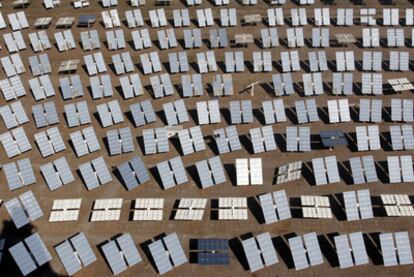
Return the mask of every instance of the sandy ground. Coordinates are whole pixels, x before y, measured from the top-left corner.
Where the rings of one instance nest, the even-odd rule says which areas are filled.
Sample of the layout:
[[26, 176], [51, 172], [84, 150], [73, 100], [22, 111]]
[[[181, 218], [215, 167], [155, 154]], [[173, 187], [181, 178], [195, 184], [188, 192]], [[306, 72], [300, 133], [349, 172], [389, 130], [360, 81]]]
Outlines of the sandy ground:
[[[45, 215], [27, 227], [16, 231], [5, 208], [0, 208], [1, 230], [0, 237], [7, 238], [7, 247], [13, 245], [33, 232], [39, 231], [54, 259], [49, 264], [36, 271], [33, 276], [65, 275], [64, 268], [52, 247], [80, 231], [85, 233], [98, 258], [97, 262], [79, 272], [76, 276], [108, 276], [112, 274], [97, 246], [119, 233], [130, 233], [138, 245], [142, 245], [150, 239], [163, 233], [177, 232], [187, 254], [190, 239], [214, 237], [231, 239], [230, 266], [201, 266], [191, 263], [182, 266], [165, 275], [172, 276], [189, 276], [193, 274], [200, 276], [246, 276], [253, 275], [244, 267], [245, 261], [236, 238], [248, 233], [258, 234], [267, 231], [271, 233], [280, 259], [278, 264], [255, 273], [254, 276], [321, 276], [328, 274], [339, 276], [359, 275], [376, 276], [408, 276], [413, 274], [413, 266], [384, 267], [379, 253], [378, 232], [408, 231], [413, 242], [414, 221], [410, 218], [388, 218], [376, 209], [376, 219], [354, 222], [343, 220], [344, 212], [335, 199], [344, 191], [369, 188], [375, 204], [380, 202], [379, 197], [380, 193], [403, 193], [412, 194], [412, 184], [388, 184], [386, 174], [380, 168], [386, 169], [386, 156], [413, 154], [406, 151], [391, 153], [387, 135], [381, 138], [383, 150], [370, 152], [356, 152], [354, 144], [356, 126], [364, 124], [357, 122], [357, 109], [352, 108], [353, 122], [338, 124], [328, 124], [326, 100], [342, 98], [330, 95], [328, 86], [324, 95], [316, 97], [322, 121], [306, 125], [312, 128], [313, 151], [305, 153], [288, 153], [284, 151], [286, 126], [295, 126], [294, 101], [304, 98], [300, 88], [298, 94], [283, 98], [289, 117], [288, 122], [272, 125], [280, 150], [259, 154], [252, 154], [248, 134], [250, 128], [261, 126], [264, 120], [261, 110], [261, 101], [275, 98], [273, 94], [265, 89], [265, 85], [256, 87], [256, 95], [240, 94], [219, 98], [222, 114], [222, 123], [201, 127], [208, 146], [207, 150], [182, 157], [188, 172], [189, 182], [168, 190], [163, 190], [157, 180], [155, 167], [158, 162], [180, 155], [180, 147], [171, 141], [169, 153], [147, 156], [143, 156], [142, 129], [164, 126], [162, 104], [181, 98], [180, 92], [168, 97], [154, 100], [149, 91], [140, 96], [126, 101], [116, 89], [113, 97], [94, 101], [88, 88], [90, 79], [81, 65], [76, 72], [82, 77], [85, 96], [64, 102], [59, 89], [59, 78], [57, 69], [61, 61], [78, 58], [83, 62], [82, 56], [90, 53], [82, 51], [79, 33], [88, 29], [72, 26], [72, 31], [78, 44], [76, 49], [59, 53], [55, 45], [47, 52], [53, 69], [50, 76], [57, 95], [41, 102], [55, 101], [60, 119], [59, 129], [65, 140], [67, 150], [43, 159], [32, 137], [39, 131], [32, 120], [24, 125], [25, 131], [32, 143], [33, 150], [9, 160], [4, 152], [0, 155], [0, 164], [27, 157], [31, 159], [38, 183], [27, 188], [12, 191], [8, 190], [4, 174], [0, 174], [0, 197], [6, 200], [16, 196], [29, 189], [33, 191]], [[254, 123], [236, 126], [243, 144], [243, 150], [219, 156], [226, 168], [227, 182], [208, 189], [200, 189], [192, 167], [196, 162], [216, 155], [216, 150], [211, 137], [213, 130], [227, 126], [229, 122], [228, 102], [237, 99], [252, 99], [255, 117]], [[256, 195], [285, 188], [292, 206], [297, 205], [300, 195], [329, 195], [335, 215], [334, 219], [305, 219], [297, 218], [269, 225], [261, 224]], [[151, 181], [131, 191], [127, 191], [113, 174], [112, 182], [89, 192], [76, 172], [78, 165], [103, 155], [110, 168], [130, 159], [137, 155], [141, 156], [151, 173]], [[322, 157], [335, 154], [340, 165], [342, 179], [340, 183], [317, 187], [313, 185], [312, 173], [297, 181], [276, 186], [273, 179], [276, 168], [287, 163], [300, 160], [307, 162], [316, 157]], [[92, 118], [92, 124], [100, 141], [101, 151], [77, 158], [69, 141], [69, 134], [89, 125], [68, 129], [63, 111], [64, 104], [82, 101], [87, 100]], [[96, 115], [96, 105], [118, 99], [125, 114], [131, 104], [150, 98], [158, 117], [156, 122], [136, 129], [127, 116], [122, 124], [106, 128], [102, 127]], [[53, 24], [46, 30], [54, 43], [55, 23], [59, 17], [95, 14], [99, 18], [92, 28], [98, 30], [102, 43], [101, 51], [108, 65], [112, 63], [111, 57], [116, 51], [107, 51], [105, 31], [100, 18], [101, 7], [97, 1], [91, 1], [91, 7], [76, 10], [66, 1], [58, 8], [46, 11], [38, 0], [33, 2], [25, 11], [30, 23], [39, 17], [53, 16]], [[366, 237], [370, 258], [370, 264], [345, 270], [338, 269], [332, 236], [361, 230], [371, 236]], [[314, 231], [319, 234], [325, 260], [323, 265], [298, 272], [294, 270], [286, 239], [293, 234], [302, 234]], [[249, 197], [249, 219], [245, 221], [224, 222], [210, 219], [211, 201], [224, 196], [240, 196]], [[39, 171], [40, 166], [63, 156], [67, 157], [76, 181], [51, 193]], [[349, 157], [373, 155], [376, 161], [382, 182], [352, 186], [349, 174], [349, 166], [346, 162]], [[235, 187], [235, 158], [261, 157], [263, 161], [264, 185], [251, 187]], [[160, 222], [135, 222], [129, 221], [131, 207], [134, 199], [140, 197], [165, 198], [164, 220]], [[203, 197], [209, 200], [203, 221], [183, 222], [169, 220], [175, 201], [183, 197]], [[127, 126], [133, 129], [135, 152], [111, 157], [103, 141], [108, 130]], [[120, 222], [88, 222], [94, 199], [120, 197], [124, 199]], [[81, 211], [78, 222], [48, 223], [49, 213], [54, 199], [83, 198]], [[320, 147], [317, 136], [320, 130], [343, 129], [348, 135], [350, 146], [330, 150]], [[26, 73], [21, 76], [28, 94], [19, 99], [24, 104], [27, 114], [31, 116], [31, 107], [35, 102], [28, 87], [28, 80], [32, 78], [27, 60], [33, 53], [29, 44], [28, 33], [35, 31], [32, 27], [23, 31], [28, 48], [20, 53], [26, 65]], [[246, 72], [233, 74], [235, 92], [240, 91], [254, 81], [263, 80], [263, 84], [271, 84], [271, 75], [277, 73], [277, 67], [270, 73], [251, 73], [246, 66]], [[126, 49], [118, 52], [129, 51], [134, 62], [140, 66], [139, 54], [158, 50], [162, 63], [168, 63], [168, 53], [182, 51], [181, 47], [161, 51], [154, 45], [148, 50], [133, 51], [130, 31], [123, 25], [128, 44]], [[153, 276], [157, 275], [142, 247], [138, 247], [144, 262], [124, 272], [119, 276]], [[186, 128], [197, 125], [196, 102], [211, 99], [211, 95], [206, 91], [204, 96], [184, 99], [192, 120], [182, 125]], [[232, 1], [237, 10], [239, 22], [243, 15], [259, 13], [265, 18], [267, 6], [262, 0], [254, 7], [245, 7]], [[256, 26], [231, 27], [227, 31], [232, 40], [237, 33], [250, 33], [260, 39], [260, 30], [267, 25], [263, 23]], [[335, 51], [353, 50], [357, 61], [362, 61], [363, 49], [356, 45], [350, 45], [346, 48], [326, 48], [328, 61], [335, 61]], [[330, 26], [332, 40], [335, 33], [351, 33], [360, 39], [362, 26], [344, 27]], [[1, 268], [2, 276], [15, 276], [19, 273], [16, 266], [6, 254]], [[413, 99], [412, 92], [397, 94], [387, 92], [381, 97], [385, 107], [389, 107], [391, 98]], [[242, 50], [246, 61], [252, 60], [252, 51], [261, 51], [260, 42], [244, 48], [234, 48], [230, 50]], [[359, 6], [350, 4], [346, 0], [335, 6], [329, 6], [334, 19], [337, 7], [353, 7], [357, 18]], [[383, 71], [384, 81], [393, 77], [406, 77], [413, 81], [412, 73], [399, 73]], [[385, 122], [380, 124], [381, 134], [388, 134], [389, 126], [398, 124], [389, 122], [389, 116], [384, 112]], [[202, 49], [187, 50], [190, 63], [195, 62], [196, 53], [209, 50], [204, 42]], [[172, 5], [166, 9], [167, 18], [171, 20], [173, 8], [184, 8], [183, 1], [174, 1]], [[124, 11], [132, 9], [124, 0], [119, 0], [118, 9], [121, 19], [125, 19]], [[270, 49], [275, 63], [280, 62], [280, 52], [287, 50], [282, 46]], [[221, 70], [202, 76], [205, 88]], [[3, 1], [2, 16], [13, 12], [10, 1]], [[358, 104], [360, 98], [374, 98], [357, 94], [348, 97], [350, 104]], [[216, 61], [224, 61], [224, 54], [228, 49], [215, 49]], [[381, 51], [386, 65], [388, 61], [389, 49], [382, 47], [374, 51]], [[114, 88], [119, 86], [119, 79], [108, 66]], [[397, 0], [397, 7], [402, 9], [413, 6], [407, 1]], [[302, 60], [307, 61], [308, 47], [298, 49]], [[150, 85], [149, 78], [137, 68], [144, 86]], [[285, 39], [288, 25], [278, 27], [280, 38]], [[289, 9], [297, 6], [289, 1], [285, 6], [285, 18], [290, 17]], [[147, 11], [154, 8], [150, 2], [142, 10], [145, 20], [149, 19]], [[323, 72], [325, 84], [330, 83], [332, 76], [332, 71]], [[380, 7], [377, 0], [366, 0], [366, 7]], [[310, 38], [313, 25], [304, 26], [305, 38]], [[295, 83], [301, 83], [303, 71], [293, 74]], [[181, 75], [171, 75], [174, 84], [181, 84]], [[2, 39], [0, 56], [9, 54]], [[208, 28], [202, 28], [203, 40], [209, 39]], [[158, 29], [149, 28], [151, 37], [154, 42]], [[183, 39], [183, 27], [176, 30], [177, 39]], [[354, 81], [359, 83], [361, 74], [359, 70], [354, 73]], [[381, 39], [386, 37], [386, 28], [380, 26]], [[214, 19], [219, 18], [219, 8], [213, 8]], [[198, 6], [189, 8], [192, 20]], [[411, 38], [411, 28], [404, 27], [407, 38]], [[313, 7], [307, 7], [308, 17], [313, 17]], [[203, 7], [212, 7], [210, 1], [204, 0]], [[6, 131], [4, 124], [0, 121], [0, 130]], [[1, 30], [1, 34], [10, 32], [10, 28]], [[412, 57], [412, 48], [398, 49], [409, 51]], [[191, 68], [189, 73], [196, 73], [195, 69]], [[0, 72], [1, 78], [5, 78], [4, 72]], [[1, 98], [1, 104], [6, 105], [5, 100]], [[315, 7], [322, 5], [319, 0]], [[192, 21], [191, 28], [196, 27]]]

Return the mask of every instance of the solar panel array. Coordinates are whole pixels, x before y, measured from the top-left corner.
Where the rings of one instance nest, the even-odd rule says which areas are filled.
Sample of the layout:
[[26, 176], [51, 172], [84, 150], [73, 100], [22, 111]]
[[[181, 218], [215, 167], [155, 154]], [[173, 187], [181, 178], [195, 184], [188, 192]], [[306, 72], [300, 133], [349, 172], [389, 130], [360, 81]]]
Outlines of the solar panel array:
[[7, 105], [0, 107], [0, 115], [3, 121], [7, 128], [8, 129], [21, 125], [29, 121], [29, 120], [22, 105], [20, 101], [16, 101], [18, 102], [14, 102], [9, 105]]
[[304, 152], [311, 151], [311, 132], [310, 127], [286, 127], [286, 150], [289, 151], [295, 152], [299, 151]]
[[348, 100], [346, 99], [342, 99], [338, 100], [329, 100], [328, 103], [328, 108], [330, 123], [347, 122], [351, 121], [349, 106]]
[[250, 136], [252, 141], [253, 149], [254, 153], [261, 153], [269, 151], [275, 150], [278, 148], [277, 147], [272, 127], [270, 126], [265, 126], [263, 127], [250, 129]]
[[49, 219], [49, 222], [73, 221], [78, 221], [81, 204], [82, 199], [78, 198], [80, 199], [64, 199], [54, 200], [52, 208]]
[[413, 264], [413, 260], [409, 237], [408, 232], [396, 232], [394, 233], [384, 233], [379, 235], [380, 242], [383, 258], [384, 266], [394, 266], [399, 264], [402, 265]]
[[413, 150], [414, 148], [414, 138], [413, 127], [410, 125], [403, 125], [399, 126], [390, 126], [390, 130], [391, 140], [393, 150]]
[[348, 191], [343, 193], [346, 215], [348, 221], [358, 220], [363, 219], [370, 219], [374, 217], [372, 206], [370, 193], [368, 189], [362, 189], [364, 190], [352, 191]]
[[350, 158], [349, 161], [353, 178], [354, 184], [360, 184], [373, 182], [377, 182], [378, 180], [377, 172], [375, 166], [375, 162], [373, 156], [365, 156], [361, 157], [358, 157]]
[[62, 242], [58, 245], [54, 247], [68, 275], [72, 275], [80, 271], [84, 267], [88, 266], [97, 260], [97, 259], [84, 233], [79, 233]]
[[406, 194], [381, 194], [381, 199], [385, 209], [387, 216], [414, 216], [414, 209], [412, 205], [411, 201], [408, 195]]
[[117, 155], [134, 151], [134, 147], [131, 129], [128, 127], [124, 128], [116, 129], [108, 131], [107, 132], [107, 138], [109, 146], [109, 149], [110, 155]]
[[32, 106], [32, 111], [33, 115], [36, 125], [37, 128], [41, 128], [47, 126], [59, 123], [58, 113], [57, 112], [55, 103], [52, 101], [48, 102], [45, 102], [45, 103]]
[[353, 233], [336, 236], [334, 238], [336, 248], [339, 260], [340, 268], [343, 269], [355, 266], [367, 264], [369, 263], [369, 261], [363, 236], [362, 232], [355, 232]]
[[103, 157], [101, 156], [83, 164], [79, 165], [79, 170], [83, 180], [88, 190], [91, 190], [103, 185], [112, 181], [112, 177], [109, 170]]
[[43, 213], [41, 209], [37, 200], [31, 190], [21, 194], [17, 197], [11, 199], [5, 202], [4, 205], [17, 229], [18, 229], [43, 216]]
[[32, 147], [23, 127], [19, 127], [17, 128], [11, 130], [11, 131], [0, 134], [0, 141], [2, 144], [5, 150], [8, 157], [9, 158], [11, 158], [18, 155], [28, 151], [32, 149]]
[[190, 252], [197, 254], [197, 264], [204, 265], [228, 265], [230, 262], [230, 258], [228, 250], [229, 250], [229, 243], [227, 239], [197, 239], [197, 247], [196, 252]]
[[55, 190], [59, 188], [64, 185], [68, 184], [76, 180], [75, 179], [70, 169], [70, 167], [65, 157], [61, 157], [47, 164], [41, 166], [40, 169], [45, 180], [50, 190]]
[[318, 239], [316, 233], [307, 233], [302, 236], [298, 236], [294, 237], [288, 239], [290, 250], [291, 248], [294, 264], [296, 270], [300, 270], [305, 269], [311, 266], [316, 266], [324, 263], [321, 250]]
[[140, 255], [130, 234], [126, 233], [102, 245], [101, 248], [106, 259], [114, 275], [118, 275], [118, 274], [137, 264], [143, 260]]
[[255, 185], [263, 185], [262, 158], [250, 158], [248, 159], [236, 159], [236, 172], [237, 184], [238, 186]]
[[414, 180], [414, 173], [412, 163], [412, 156], [408, 155], [404, 156], [387, 156], [388, 172], [389, 182], [392, 183], [409, 182], [413, 182]]
[[242, 149], [240, 140], [238, 135], [237, 128], [234, 126], [230, 126], [222, 129], [217, 129], [213, 131], [214, 137], [216, 144], [217, 147], [220, 154], [228, 153], [234, 151], [240, 150]]
[[262, 103], [262, 107], [265, 119], [266, 124], [273, 124], [277, 122], [284, 122], [287, 120], [285, 110], [284, 103], [282, 99], [276, 99], [278, 100], [268, 101], [263, 101]]
[[16, 244], [9, 248], [9, 252], [18, 266], [22, 274], [25, 276], [29, 274], [41, 266], [53, 259], [49, 252], [46, 246], [41, 238], [38, 233], [34, 233], [26, 238], [22, 241]]
[[292, 217], [287, 196], [285, 190], [277, 191], [270, 193], [259, 195], [259, 199], [263, 214], [266, 224], [274, 223], [275, 222], [288, 219]]
[[182, 246], [178, 238], [176, 233], [171, 233], [160, 239], [155, 241], [148, 245], [149, 250], [153, 258], [158, 271], [161, 275], [171, 270], [175, 267], [177, 267], [188, 262], [188, 260], [184, 253]]
[[43, 158], [65, 150], [66, 148], [58, 127], [53, 127], [43, 131], [35, 134], [34, 137]]
[[381, 149], [380, 140], [379, 127], [375, 125], [371, 125], [373, 126], [357, 126], [356, 129], [356, 135], [357, 141], [358, 151], [362, 151], [377, 150]]
[[36, 183], [36, 177], [35, 177], [31, 162], [29, 158], [25, 158], [11, 163], [3, 164], [2, 168], [6, 177], [9, 190], [13, 190]]
[[162, 184], [164, 189], [168, 189], [173, 187], [187, 182], [188, 180], [183, 163], [181, 157], [176, 157], [169, 160], [158, 163], [157, 166], [158, 172], [160, 176]]
[[248, 262], [250, 271], [255, 272], [259, 270], [273, 265], [279, 262], [271, 237], [269, 232], [266, 232], [242, 241], [243, 249]]
[[221, 122], [218, 100], [213, 100], [209, 101], [197, 102], [197, 109], [198, 119], [199, 125], [201, 125], [213, 123], [217, 123]]
[[166, 119], [169, 126], [180, 124], [189, 121], [188, 115], [187, 113], [185, 104], [183, 100], [176, 100], [178, 101], [171, 102], [164, 104], [163, 103], [163, 107]]
[[71, 133], [70, 136], [73, 145], [76, 153], [78, 157], [81, 157], [90, 153], [93, 152], [100, 150], [100, 147], [94, 128], [91, 126], [78, 131]]
[[336, 156], [328, 156], [328, 157], [312, 159], [312, 162], [314, 173], [316, 185], [323, 185], [327, 184], [340, 182], [340, 177], [338, 168]]
[[200, 161], [195, 164], [200, 180], [202, 188], [207, 188], [212, 186], [226, 182], [226, 178], [223, 166], [220, 157], [213, 157], [206, 160]]
[[310, 196], [302, 195], [301, 198], [302, 209], [303, 217], [306, 218], [332, 218], [332, 213], [329, 200], [329, 197], [321, 196]]
[[278, 169], [276, 184], [280, 184], [293, 181], [298, 180], [301, 178], [302, 174], [302, 161], [297, 161], [299, 162], [295, 162], [288, 164], [280, 166]]
[[163, 215], [164, 199], [162, 198], [155, 199], [153, 198], [140, 198], [135, 200], [135, 202], [133, 214], [133, 220], [136, 221], [145, 221], [154, 220], [159, 221], [163, 219]]
[[[103, 75], [90, 77], [90, 82], [92, 93], [93, 100], [94, 99], [99, 99], [105, 97], [109, 97], [113, 95], [112, 84], [111, 78], [110, 78], [109, 74], [105, 74]], [[127, 89], [122, 86], [124, 82], [123, 81], [125, 77], [121, 77], [120, 80], [122, 88], [123, 87], [124, 92], [124, 96], [126, 99], [127, 92], [126, 94]]]
[[174, 219], [177, 220], [202, 220], [204, 214], [204, 210], [206, 206], [207, 202], [207, 199], [201, 198], [181, 198], [179, 201], [178, 208], [175, 212]]
[[196, 126], [188, 129], [184, 129], [177, 132], [178, 138], [180, 142], [182, 150], [183, 155], [186, 155], [201, 151], [206, 149], [206, 147], [204, 141], [202, 132], [200, 126]]
[[138, 102], [134, 104], [129, 106], [134, 122], [136, 126], [140, 126], [151, 123], [157, 120], [150, 100], [143, 100], [145, 101]]
[[115, 198], [111, 199], [110, 198], [106, 199], [99, 199], [94, 202], [92, 213], [90, 219], [90, 221], [115, 221], [119, 220], [121, 212], [121, 210], [123, 199], [121, 198]]
[[218, 199], [218, 219], [221, 220], [247, 220], [248, 218], [247, 205], [247, 198], [241, 197], [222, 197]]
[[150, 180], [150, 178], [145, 166], [145, 165], [140, 157], [137, 156], [124, 163], [119, 165], [117, 168], [128, 190], [135, 188], [144, 183]]
[[143, 136], [145, 152], [146, 155], [160, 153], [169, 151], [168, 137], [167, 130], [166, 128], [156, 128], [154, 129], [147, 129], [143, 130]]
[[303, 100], [297, 101], [295, 103], [295, 107], [297, 118], [298, 123], [303, 123], [314, 122], [319, 121], [319, 118], [316, 104], [315, 99], [307, 99], [309, 100], [301, 101]]
[[118, 101], [117, 100], [113, 100], [103, 104], [99, 105], [96, 107], [101, 121], [101, 123], [104, 128], [116, 124], [120, 123], [124, 121], [123, 115]]
[[360, 99], [360, 103], [359, 107], [360, 111], [359, 116], [359, 121], [364, 122], [378, 122], [378, 123], [382, 121], [382, 100], [376, 99]]

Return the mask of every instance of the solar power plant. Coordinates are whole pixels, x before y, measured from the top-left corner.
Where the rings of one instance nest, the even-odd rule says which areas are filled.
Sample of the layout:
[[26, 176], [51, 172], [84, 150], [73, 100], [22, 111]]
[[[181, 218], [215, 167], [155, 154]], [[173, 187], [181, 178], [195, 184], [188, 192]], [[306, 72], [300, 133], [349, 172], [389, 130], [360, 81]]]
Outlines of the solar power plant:
[[[99, 0], [2, 0], [0, 7], [0, 205], [0, 276], [71, 276], [158, 276], [170, 271], [173, 276], [286, 276], [290, 275], [335, 276], [410, 276], [412, 269], [411, 244], [414, 239], [413, 159], [414, 141], [413, 69], [414, 49], [414, 3], [410, 0]], [[43, 242], [32, 249], [23, 241], [37, 232]]]

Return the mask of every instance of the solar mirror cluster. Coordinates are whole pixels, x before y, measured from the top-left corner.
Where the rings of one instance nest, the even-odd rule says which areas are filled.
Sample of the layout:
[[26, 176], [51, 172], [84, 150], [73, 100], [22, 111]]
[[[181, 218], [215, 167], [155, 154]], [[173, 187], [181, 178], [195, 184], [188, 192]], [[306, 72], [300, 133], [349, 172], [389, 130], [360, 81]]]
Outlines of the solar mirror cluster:
[[169, 273], [178, 276], [231, 276], [253, 274], [259, 276], [284, 276], [294, 273], [316, 275], [412, 276], [414, 229], [414, 170], [413, 166], [414, 134], [414, 66], [414, 1], [407, 0], [12, 0], [0, 2], [0, 220], [0, 276], [155, 276]]

